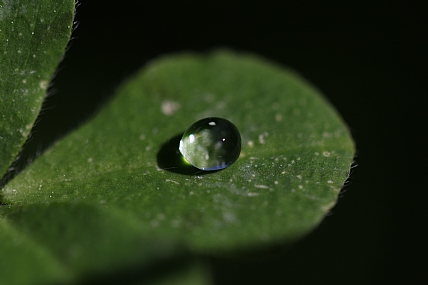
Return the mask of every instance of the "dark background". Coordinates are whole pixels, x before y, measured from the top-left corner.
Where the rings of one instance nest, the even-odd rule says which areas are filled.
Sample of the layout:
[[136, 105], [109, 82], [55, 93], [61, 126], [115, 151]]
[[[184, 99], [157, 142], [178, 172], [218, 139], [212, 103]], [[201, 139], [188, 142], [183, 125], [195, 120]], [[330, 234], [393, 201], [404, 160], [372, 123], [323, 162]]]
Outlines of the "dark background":
[[427, 37], [428, 17], [423, 2], [366, 2], [362, 4], [348, 4], [327, 1], [266, 4], [226, 3], [221, 4], [211, 1], [178, 2], [140, 1], [92, 1], [80, 1], [76, 19], [78, 27], [73, 34], [74, 38], [56, 77], [42, 115], [18, 163], [18, 167], [93, 113], [114, 91], [118, 84], [151, 59], [163, 54], [185, 50], [207, 51], [216, 47], [224, 47], [253, 52], [295, 69], [320, 89], [337, 109], [349, 126], [356, 142], [357, 150], [357, 165], [335, 208], [316, 230], [291, 249], [273, 256], [250, 261], [243, 259], [211, 259], [215, 284], [420, 284], [428, 282], [427, 210], [426, 163], [427, 81], [428, 53]]

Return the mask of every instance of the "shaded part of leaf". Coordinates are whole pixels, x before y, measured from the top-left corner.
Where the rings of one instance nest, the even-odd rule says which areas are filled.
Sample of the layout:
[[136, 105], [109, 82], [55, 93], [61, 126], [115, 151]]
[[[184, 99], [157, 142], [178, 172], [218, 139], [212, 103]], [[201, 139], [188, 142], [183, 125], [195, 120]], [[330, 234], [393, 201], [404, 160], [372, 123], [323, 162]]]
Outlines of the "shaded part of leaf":
[[89, 277], [83, 280], [78, 284], [85, 285], [113, 285], [117, 284], [166, 285], [211, 285], [211, 276], [207, 266], [208, 265], [197, 262], [188, 256], [186, 257], [180, 256], [176, 256], [166, 260], [155, 262], [149, 266], [140, 266], [137, 264], [121, 270], [117, 270], [109, 271], [101, 275]]
[[71, 34], [72, 24], [74, 13], [74, 0], [50, 0], [40, 1], [36, 0], [16, 1], [2, 1], [0, 17], [0, 60], [1, 64], [0, 75], [0, 175], [4, 174], [28, 137], [41, 107], [51, 77], [64, 52]]
[[67, 268], [53, 256], [50, 252], [17, 229], [7, 221], [0, 219], [0, 284], [8, 285], [9, 284], [13, 285], [48, 284], [52, 284], [65, 283], [71, 280], [71, 275]]
[[209, 285], [213, 284], [211, 274], [207, 263], [200, 260], [194, 260], [189, 262], [180, 264], [182, 265], [169, 272], [165, 272], [161, 267], [157, 273], [158, 279], [148, 280], [148, 282], [142, 282], [137, 284], [152, 285]]
[[32, 239], [36, 243], [33, 249], [38, 250], [42, 248], [51, 254], [57, 264], [61, 264], [72, 276], [74, 280], [93, 282], [111, 279], [122, 280], [126, 274], [131, 279], [149, 278], [146, 276], [152, 276], [151, 269], [157, 267], [160, 261], [171, 260], [171, 267], [179, 262], [178, 258], [184, 258], [184, 251], [173, 241], [151, 237], [145, 237], [138, 222], [111, 207], [98, 206], [81, 203], [55, 203], [48, 205], [33, 205], [22, 207], [14, 207], [2, 208], [3, 214], [9, 223], [19, 230], [23, 237]]

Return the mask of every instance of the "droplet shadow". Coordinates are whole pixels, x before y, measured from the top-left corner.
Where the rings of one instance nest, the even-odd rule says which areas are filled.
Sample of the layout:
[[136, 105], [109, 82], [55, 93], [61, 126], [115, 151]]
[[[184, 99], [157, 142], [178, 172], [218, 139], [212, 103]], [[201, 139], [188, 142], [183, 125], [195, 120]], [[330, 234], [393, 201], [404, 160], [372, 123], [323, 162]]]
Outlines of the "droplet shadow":
[[158, 167], [164, 170], [175, 173], [186, 175], [203, 175], [216, 172], [217, 171], [203, 171], [185, 162], [185, 160], [179, 150], [179, 144], [182, 137], [183, 133], [179, 134], [171, 138], [163, 144], [157, 154], [157, 163]]

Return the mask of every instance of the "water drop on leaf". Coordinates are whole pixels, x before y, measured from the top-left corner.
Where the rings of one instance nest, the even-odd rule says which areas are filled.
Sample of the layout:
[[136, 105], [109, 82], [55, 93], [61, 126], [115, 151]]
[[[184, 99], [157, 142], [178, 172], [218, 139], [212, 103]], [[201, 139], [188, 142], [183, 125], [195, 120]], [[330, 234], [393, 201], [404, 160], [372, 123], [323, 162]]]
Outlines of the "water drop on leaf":
[[226, 119], [213, 117], [200, 120], [189, 127], [184, 133], [180, 142], [179, 150], [185, 159], [196, 168], [206, 171], [211, 171], [223, 169], [229, 166], [236, 161], [240, 154], [241, 148], [241, 138], [238, 130], [235, 125]]

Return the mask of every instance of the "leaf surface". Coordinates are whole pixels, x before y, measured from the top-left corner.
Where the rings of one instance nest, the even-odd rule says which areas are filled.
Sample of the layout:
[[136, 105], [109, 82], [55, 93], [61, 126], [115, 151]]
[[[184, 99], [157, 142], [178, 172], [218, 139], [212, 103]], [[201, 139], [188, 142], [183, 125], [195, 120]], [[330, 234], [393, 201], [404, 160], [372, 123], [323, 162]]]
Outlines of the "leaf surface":
[[1, 0], [0, 5], [0, 146], [0, 175], [4, 174], [18, 153], [28, 136], [41, 107], [49, 81], [61, 57], [70, 38], [74, 13], [74, 1], [70, 0]]
[[[346, 127], [339, 116], [318, 91], [294, 72], [280, 67], [256, 56], [221, 50], [204, 56], [189, 53], [164, 57], [153, 62], [127, 81], [118, 91], [114, 99], [88, 123], [65, 138], [44, 154], [6, 186], [3, 192], [10, 207], [3, 210], [3, 217], [42, 244], [49, 231], [40, 231], [36, 222], [48, 217], [54, 225], [66, 224], [69, 228], [80, 228], [70, 212], [73, 207], [101, 211], [106, 224], [119, 218], [124, 222], [112, 222], [108, 235], [117, 230], [118, 240], [120, 235], [127, 236], [129, 231], [148, 240], [165, 240], [181, 245], [195, 253], [231, 252], [267, 246], [277, 243], [290, 244], [316, 227], [335, 203], [339, 192], [348, 176], [354, 153], [353, 142]], [[215, 172], [203, 172], [184, 164], [178, 150], [179, 137], [194, 121], [211, 116], [226, 118], [237, 126], [242, 136], [242, 151], [237, 161], [226, 169]], [[88, 239], [87, 246], [96, 245], [101, 249], [89, 258], [83, 254], [80, 261], [69, 263], [74, 269], [84, 271], [92, 266], [91, 258], [118, 255], [96, 239], [85, 236], [74, 236], [72, 240]], [[62, 255], [60, 242], [57, 248], [50, 245], [50, 252]], [[118, 246], [124, 253], [129, 250], [125, 241]], [[15, 214], [32, 209], [38, 209], [30, 215]]]
[[[1, 243], [0, 250], [7, 251], [0, 258], [1, 271], [0, 280], [2, 284], [24, 277], [28, 284], [47, 284], [50, 278], [59, 283], [76, 282], [92, 280], [97, 281], [128, 280], [127, 275], [152, 276], [146, 269], [160, 262], [183, 255], [183, 250], [178, 249], [177, 245], [169, 240], [156, 239], [142, 235], [139, 224], [127, 215], [98, 205], [91, 205], [84, 203], [50, 203], [49, 205], [41, 204], [34, 204], [23, 207], [3, 207], [2, 212], [7, 214], [7, 221], [1, 220], [4, 231], [0, 236]], [[26, 263], [37, 262], [37, 266], [33, 268]], [[23, 244], [14, 247], [14, 244]], [[45, 272], [47, 276], [40, 275]]]
[[33, 241], [24, 234], [9, 224], [6, 220], [0, 219], [0, 284], [43, 284], [52, 284], [61, 280], [68, 281], [70, 277], [66, 269], [48, 252], [38, 244]]

